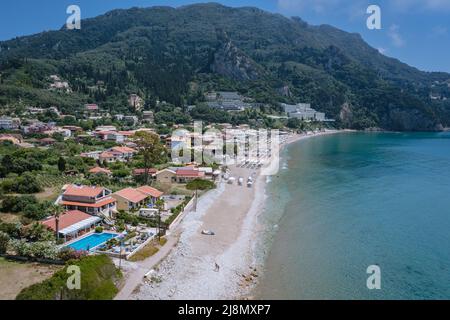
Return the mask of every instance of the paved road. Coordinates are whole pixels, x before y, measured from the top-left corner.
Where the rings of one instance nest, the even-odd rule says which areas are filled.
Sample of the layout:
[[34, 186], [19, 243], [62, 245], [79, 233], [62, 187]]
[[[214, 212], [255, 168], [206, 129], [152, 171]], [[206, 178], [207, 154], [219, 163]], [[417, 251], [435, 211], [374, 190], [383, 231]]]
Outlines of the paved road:
[[138, 268], [130, 272], [127, 278], [124, 286], [119, 292], [115, 298], [115, 300], [129, 300], [133, 292], [143, 281], [144, 276], [166, 257], [176, 245], [178, 241], [178, 234], [173, 234], [167, 237], [167, 242], [156, 254], [141, 262], [137, 262]]

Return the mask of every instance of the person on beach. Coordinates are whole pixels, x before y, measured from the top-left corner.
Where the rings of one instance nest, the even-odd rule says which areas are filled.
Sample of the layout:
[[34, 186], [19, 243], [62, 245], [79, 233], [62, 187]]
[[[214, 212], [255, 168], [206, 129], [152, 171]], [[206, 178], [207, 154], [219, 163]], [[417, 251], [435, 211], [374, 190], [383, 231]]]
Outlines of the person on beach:
[[219, 272], [220, 271], [220, 267], [216, 262], [215, 264], [215, 272]]

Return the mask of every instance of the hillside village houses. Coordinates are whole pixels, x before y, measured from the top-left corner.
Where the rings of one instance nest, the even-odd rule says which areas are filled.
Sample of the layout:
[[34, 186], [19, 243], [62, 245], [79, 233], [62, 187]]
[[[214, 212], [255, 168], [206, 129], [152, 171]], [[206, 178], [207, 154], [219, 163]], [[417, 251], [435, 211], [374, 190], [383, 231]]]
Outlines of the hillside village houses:
[[154, 115], [153, 111], [143, 111], [143, 118], [142, 120], [143, 122], [152, 123], [154, 122]]
[[89, 172], [90, 174], [99, 175], [103, 174], [110, 177], [111, 175], [112, 177], [112, 173], [109, 169], [98, 167], [98, 166], [89, 170]]
[[14, 130], [18, 129], [21, 123], [21, 121], [19, 118], [15, 118], [3, 116], [1, 117], [0, 118], [0, 129], [7, 130]]
[[99, 111], [99, 106], [96, 104], [86, 104], [85, 107], [85, 111], [89, 113], [95, 113]]
[[55, 123], [45, 123], [35, 119], [33, 119], [27, 121], [28, 125], [21, 126], [22, 132], [25, 134], [39, 133], [43, 133], [46, 131], [50, 130], [55, 127]]
[[50, 85], [50, 90], [63, 90], [68, 93], [72, 92], [72, 90], [70, 87], [69, 83], [66, 81], [61, 80], [61, 78], [57, 75], [52, 75], [51, 74], [50, 79], [52, 82]]
[[115, 119], [123, 123], [131, 126], [135, 126], [139, 123], [139, 119], [137, 116], [129, 115], [118, 114], [114, 116]]
[[176, 183], [184, 184], [196, 179], [214, 179], [214, 175], [217, 175], [217, 172], [213, 172], [212, 168], [201, 168], [194, 166], [186, 166], [184, 167], [170, 167], [159, 171], [154, 174], [156, 181], [162, 184], [167, 185], [171, 184]]
[[138, 151], [132, 148], [124, 146], [118, 146], [109, 149], [105, 151], [100, 151], [86, 152], [81, 154], [80, 157], [91, 158], [97, 160], [101, 162], [113, 163], [118, 161], [123, 162], [127, 162], [125, 161], [131, 160]]
[[255, 106], [245, 101], [249, 99], [242, 96], [237, 92], [230, 92], [220, 91], [218, 92], [210, 92], [206, 93], [205, 97], [207, 102], [206, 103], [208, 107], [217, 109], [221, 109], [227, 111], [242, 111], [249, 108]]
[[54, 127], [49, 130], [44, 131], [43, 133], [49, 136], [51, 136], [55, 134], [61, 134], [64, 138], [68, 138], [72, 136], [72, 132], [70, 129], [59, 127]]
[[45, 113], [46, 109], [37, 107], [33, 107], [29, 106], [31, 107], [27, 107], [27, 114], [30, 115], [36, 115]]

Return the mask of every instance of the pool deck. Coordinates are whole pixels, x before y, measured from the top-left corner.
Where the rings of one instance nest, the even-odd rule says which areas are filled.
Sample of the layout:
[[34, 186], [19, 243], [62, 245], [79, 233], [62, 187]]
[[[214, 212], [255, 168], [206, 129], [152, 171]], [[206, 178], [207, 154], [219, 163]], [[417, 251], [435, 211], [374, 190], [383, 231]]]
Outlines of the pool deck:
[[[68, 247], [72, 244], [82, 240], [97, 233], [94, 231], [92, 231], [82, 236], [71, 240], [72, 241], [67, 242], [60, 246], [59, 250], [60, 249], [67, 247]], [[116, 235], [113, 237], [110, 239], [116, 238], [120, 235], [122, 234], [114, 232], [109, 232], [102, 232], [105, 233]], [[105, 242], [98, 245], [89, 249], [89, 252], [91, 252], [96, 248], [97, 248], [107, 242], [106, 240]]]

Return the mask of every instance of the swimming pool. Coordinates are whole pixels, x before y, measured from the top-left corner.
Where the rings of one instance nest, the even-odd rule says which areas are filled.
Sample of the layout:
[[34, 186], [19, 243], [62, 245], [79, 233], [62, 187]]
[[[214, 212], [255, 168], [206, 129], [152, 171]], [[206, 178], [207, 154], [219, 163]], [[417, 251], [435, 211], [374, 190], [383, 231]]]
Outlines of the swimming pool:
[[105, 243], [109, 240], [118, 236], [117, 234], [107, 233], [94, 233], [84, 238], [72, 243], [66, 247], [74, 248], [73, 249], [77, 251], [83, 250], [81, 251], [88, 251]]

